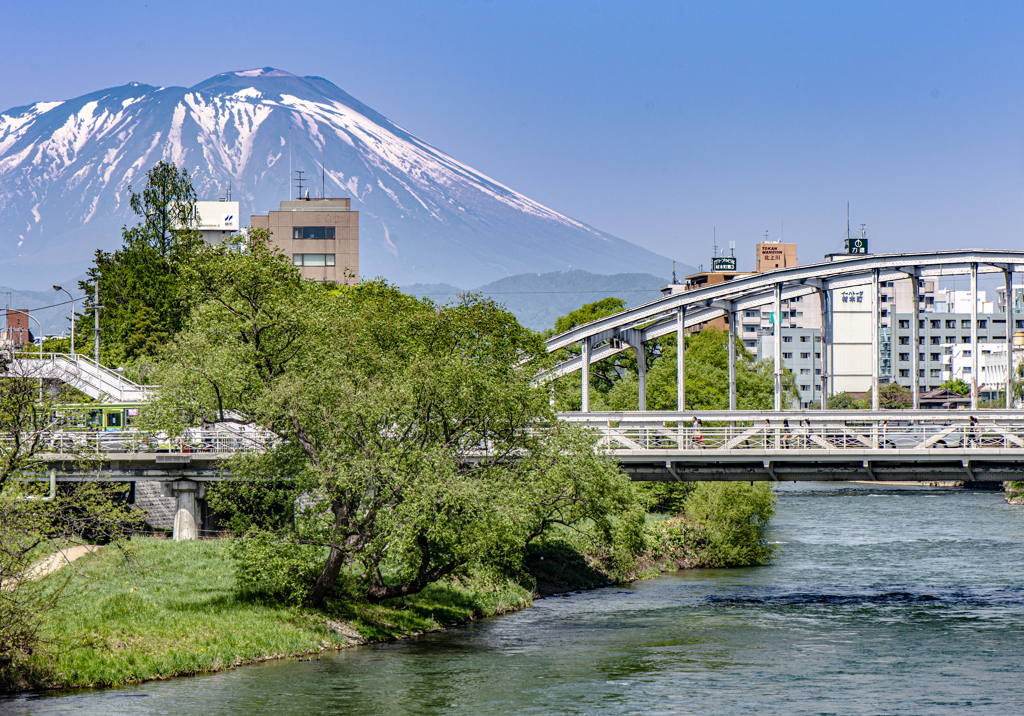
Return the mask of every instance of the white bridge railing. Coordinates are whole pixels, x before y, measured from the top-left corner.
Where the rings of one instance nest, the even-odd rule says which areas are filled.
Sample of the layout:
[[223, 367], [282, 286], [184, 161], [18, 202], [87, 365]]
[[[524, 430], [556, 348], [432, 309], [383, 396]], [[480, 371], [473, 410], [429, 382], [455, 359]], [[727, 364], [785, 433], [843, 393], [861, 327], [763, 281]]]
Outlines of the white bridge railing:
[[949, 425], [905, 425], [897, 426], [875, 423], [860, 425], [765, 426], [761, 425], [711, 427], [631, 425], [589, 425], [600, 434], [599, 444], [610, 451], [650, 451], [659, 450], [680, 451], [809, 450], [830, 451], [901, 450], [920, 450], [962, 448], [996, 448], [1024, 450], [1024, 424], [1004, 425], [993, 423], [958, 423]]
[[[107, 453], [136, 453], [147, 454], [156, 453], [201, 454], [206, 453], [231, 454], [241, 452], [260, 452], [277, 440], [265, 432], [253, 429], [241, 430], [215, 428], [211, 429], [191, 429], [178, 436], [169, 436], [165, 434], [130, 430], [101, 432], [54, 431], [42, 434], [42, 440], [46, 452], [59, 455], [85, 455]], [[10, 442], [10, 437], [3, 437], [0, 442]]]

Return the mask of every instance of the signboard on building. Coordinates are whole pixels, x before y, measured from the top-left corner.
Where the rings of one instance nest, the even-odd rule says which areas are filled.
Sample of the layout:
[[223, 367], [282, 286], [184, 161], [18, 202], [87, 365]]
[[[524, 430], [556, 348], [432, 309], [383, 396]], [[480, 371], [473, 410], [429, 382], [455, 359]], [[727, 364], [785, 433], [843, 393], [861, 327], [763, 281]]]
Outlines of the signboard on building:
[[737, 259], [734, 257], [717, 257], [712, 259], [712, 272], [737, 271]]
[[845, 241], [845, 247], [848, 254], [868, 254], [868, 240], [862, 237], [860, 238], [847, 238]]
[[239, 230], [239, 202], [229, 201], [196, 201], [197, 224], [195, 228], [201, 231], [217, 230], [234, 232]]

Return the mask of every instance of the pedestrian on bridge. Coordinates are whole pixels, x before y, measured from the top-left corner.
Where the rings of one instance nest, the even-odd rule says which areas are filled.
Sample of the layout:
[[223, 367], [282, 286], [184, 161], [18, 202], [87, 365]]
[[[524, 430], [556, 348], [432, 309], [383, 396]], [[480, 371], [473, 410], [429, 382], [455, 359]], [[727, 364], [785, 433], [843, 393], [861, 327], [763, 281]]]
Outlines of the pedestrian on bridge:
[[764, 428], [763, 447], [768, 450], [769, 444], [769, 437], [771, 433], [771, 429], [770, 420], [766, 418]]
[[698, 416], [694, 416], [692, 425], [693, 433], [693, 440], [695, 445], [700, 448], [704, 448], [704, 439], [702, 433], [702, 423]]
[[979, 422], [975, 416], [971, 415], [969, 418], [969, 426], [968, 434], [969, 446], [980, 447], [980, 435]]

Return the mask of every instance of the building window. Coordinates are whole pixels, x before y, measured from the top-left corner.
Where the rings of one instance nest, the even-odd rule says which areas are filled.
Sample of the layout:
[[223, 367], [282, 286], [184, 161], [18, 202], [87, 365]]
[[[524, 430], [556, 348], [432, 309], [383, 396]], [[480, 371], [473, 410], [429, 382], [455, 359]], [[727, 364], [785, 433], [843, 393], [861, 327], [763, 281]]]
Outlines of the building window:
[[[969, 344], [970, 342], [970, 336], [962, 336], [961, 339], [961, 343], [965, 344]], [[953, 341], [947, 341], [950, 342], [955, 342]]]
[[930, 360], [933, 361], [940, 361], [941, 359], [941, 354], [937, 353], [931, 353], [930, 356]]
[[297, 266], [314, 267], [335, 266], [335, 254], [293, 254], [293, 265]]
[[971, 350], [964, 350], [963, 353], [963, 357], [967, 358], [972, 357], [972, 353]]
[[966, 374], [970, 374], [972, 371], [971, 366], [964, 366], [962, 370], [962, 371], [966, 376]]
[[815, 354], [815, 359], [820, 361], [821, 359], [821, 354], [817, 352]]
[[925, 354], [923, 353], [919, 353], [919, 361], [922, 361], [922, 363], [925, 359]]
[[880, 313], [881, 313], [881, 317], [886, 317], [888, 316], [888, 312], [887, 309], [882, 309]]
[[319, 227], [293, 227], [293, 239], [335, 239], [335, 226], [321, 226]]
[[919, 369], [919, 377], [925, 377], [925, 369]]
[[790, 343], [788, 342], [792, 342], [792, 336], [783, 336], [783, 342]]
[[1015, 319], [1015, 327], [1018, 329], [1024, 329], [1024, 320], [1019, 320]]
[[751, 325], [744, 326], [744, 332], [750, 332], [752, 333], [756, 331], [756, 327]]
[[930, 377], [934, 377], [939, 378], [941, 377], [941, 369], [931, 369], [930, 372]]
[[800, 369], [800, 375], [810, 375], [811, 371], [809, 368], [804, 368]]
[[940, 329], [941, 327], [941, 320], [931, 320], [930, 323], [930, 327], [933, 329]]
[[933, 345], [940, 345], [941, 343], [941, 337], [939, 336], [931, 336], [930, 339], [930, 343]]
[[800, 354], [800, 358], [803, 359], [809, 359], [810, 357], [810, 353], [808, 352], [801, 352]]
[[925, 327], [925, 321], [926, 320], [922, 319], [920, 320], [919, 321], [919, 329], [924, 329]]
[[744, 317], [751, 318], [755, 318], [759, 316], [758, 312], [754, 311], [745, 311], [744, 313]]
[[815, 369], [815, 375], [821, 376], [821, 370], [822, 369], [819, 368]]
[[908, 353], [900, 353], [899, 356], [899, 360], [902, 361], [909, 361], [910, 359], [910, 354]]
[[909, 329], [909, 325], [910, 321], [908, 320], [899, 320], [899, 328], [902, 329]]
[[901, 378], [905, 378], [910, 377], [910, 373], [909, 369], [902, 369], [898, 372]]
[[800, 342], [803, 343], [809, 342], [810, 337], [806, 335], [801, 335], [800, 338]]
[[982, 320], [978, 320], [978, 328], [981, 329], [987, 329], [987, 320], [981, 319]]
[[962, 320], [961, 321], [961, 327], [962, 329], [969, 330], [971, 326], [970, 325], [970, 320], [968, 319], [964, 319]]
[[887, 303], [889, 296], [885, 294], [880, 295], [881, 303]]
[[945, 339], [945, 343], [956, 343], [956, 337], [954, 336], [946, 336]]
[[792, 353], [790, 352], [784, 352], [782, 355], [783, 359], [792, 359]]
[[899, 345], [909, 345], [910, 343], [910, 337], [908, 336], [900, 336], [899, 339]]

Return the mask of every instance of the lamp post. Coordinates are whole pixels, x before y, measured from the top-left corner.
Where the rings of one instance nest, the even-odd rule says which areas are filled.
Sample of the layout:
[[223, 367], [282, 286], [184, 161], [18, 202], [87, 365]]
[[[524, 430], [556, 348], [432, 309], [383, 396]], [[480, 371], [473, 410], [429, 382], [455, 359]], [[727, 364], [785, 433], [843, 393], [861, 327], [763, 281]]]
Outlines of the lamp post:
[[72, 305], [71, 324], [70, 347], [70, 353], [72, 358], [75, 358], [74, 333], [74, 319], [75, 311], [74, 307], [75, 301], [74, 297], [65, 289], [64, 289], [59, 285], [53, 285], [53, 289], [58, 292], [62, 291], [68, 295], [71, 300]]
[[[42, 371], [43, 349], [43, 334], [41, 324], [38, 319], [30, 315], [27, 311], [23, 311], [15, 309], [8, 309], [10, 312], [19, 313], [36, 322], [39, 327], [39, 333], [38, 337], [39, 343], [39, 357], [40, 361], [39, 370]], [[40, 372], [39, 385], [39, 401], [42, 402], [43, 380]]]

